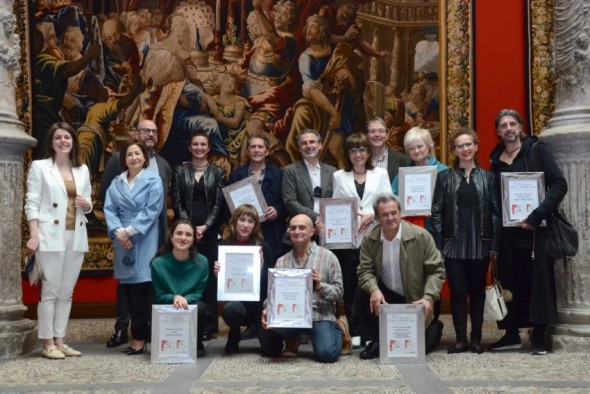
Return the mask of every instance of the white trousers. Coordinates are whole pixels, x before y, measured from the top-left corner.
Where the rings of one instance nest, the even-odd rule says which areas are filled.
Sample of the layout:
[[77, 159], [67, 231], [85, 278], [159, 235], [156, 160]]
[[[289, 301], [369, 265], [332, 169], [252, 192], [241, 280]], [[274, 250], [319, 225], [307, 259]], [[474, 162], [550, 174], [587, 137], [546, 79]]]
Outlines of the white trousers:
[[65, 251], [59, 252], [47, 252], [37, 251], [36, 256], [41, 264], [45, 278], [42, 282], [41, 299], [38, 305], [37, 313], [38, 321], [38, 338], [43, 339], [62, 338], [66, 336], [66, 331], [71, 308], [73, 291], [79, 275], [84, 257], [84, 253], [72, 251], [74, 231], [66, 231], [65, 244]]

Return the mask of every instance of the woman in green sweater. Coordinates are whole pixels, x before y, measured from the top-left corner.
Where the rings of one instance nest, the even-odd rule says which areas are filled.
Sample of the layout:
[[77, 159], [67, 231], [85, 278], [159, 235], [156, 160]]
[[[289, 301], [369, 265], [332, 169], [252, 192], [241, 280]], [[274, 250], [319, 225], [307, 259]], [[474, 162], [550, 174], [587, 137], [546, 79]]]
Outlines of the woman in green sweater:
[[197, 357], [205, 357], [205, 351], [203, 343], [203, 330], [207, 307], [203, 300], [208, 278], [208, 261], [203, 255], [197, 252], [194, 242], [194, 228], [189, 219], [179, 219], [173, 223], [169, 237], [164, 245], [158, 252], [151, 264], [152, 283], [155, 293], [155, 304], [171, 304], [177, 309], [188, 309], [188, 305], [197, 305], [198, 316], [197, 339]]

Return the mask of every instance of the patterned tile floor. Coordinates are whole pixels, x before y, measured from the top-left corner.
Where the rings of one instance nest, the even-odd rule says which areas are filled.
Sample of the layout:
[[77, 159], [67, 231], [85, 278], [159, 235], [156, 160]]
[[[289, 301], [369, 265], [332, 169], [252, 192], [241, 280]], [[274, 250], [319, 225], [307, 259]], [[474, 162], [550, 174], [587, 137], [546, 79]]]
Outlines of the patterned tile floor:
[[[222, 326], [222, 336], [207, 343], [207, 356], [192, 365], [150, 364], [148, 355], [131, 357], [121, 354], [120, 349], [107, 349], [104, 344], [110, 335], [113, 322], [109, 320], [71, 320], [68, 342], [84, 353], [82, 357], [55, 361], [45, 360], [39, 356], [39, 349], [21, 357], [0, 361], [0, 393], [241, 393], [459, 393], [590, 393], [590, 376], [587, 372], [590, 356], [585, 353], [550, 353], [546, 356], [531, 356], [528, 351], [528, 340], [526, 332], [521, 333], [525, 347], [519, 351], [497, 353], [446, 355], [446, 348], [453, 343], [454, 334], [449, 316], [443, 316], [445, 327], [442, 344], [428, 356], [425, 365], [381, 365], [374, 361], [359, 360], [360, 349], [330, 365], [317, 363], [311, 359], [311, 345], [302, 345], [297, 359], [269, 359], [259, 356], [257, 340], [242, 341], [240, 355], [223, 356], [226, 328]], [[499, 338], [500, 334], [493, 324], [486, 323], [484, 330], [484, 343], [489, 344]]]

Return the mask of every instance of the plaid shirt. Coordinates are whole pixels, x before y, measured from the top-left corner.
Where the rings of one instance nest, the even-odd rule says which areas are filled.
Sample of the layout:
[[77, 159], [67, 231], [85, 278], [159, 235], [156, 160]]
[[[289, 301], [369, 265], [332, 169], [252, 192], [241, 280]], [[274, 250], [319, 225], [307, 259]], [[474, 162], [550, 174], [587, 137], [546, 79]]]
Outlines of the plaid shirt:
[[313, 269], [319, 273], [321, 282], [319, 291], [314, 288], [312, 304], [313, 308], [313, 321], [335, 321], [337, 318], [337, 301], [341, 299], [343, 295], [343, 283], [341, 270], [339, 262], [336, 256], [329, 250], [319, 246], [313, 241], [308, 249], [308, 257], [305, 266], [301, 267], [298, 263], [294, 250], [279, 258], [276, 263], [275, 268], [298, 269]]

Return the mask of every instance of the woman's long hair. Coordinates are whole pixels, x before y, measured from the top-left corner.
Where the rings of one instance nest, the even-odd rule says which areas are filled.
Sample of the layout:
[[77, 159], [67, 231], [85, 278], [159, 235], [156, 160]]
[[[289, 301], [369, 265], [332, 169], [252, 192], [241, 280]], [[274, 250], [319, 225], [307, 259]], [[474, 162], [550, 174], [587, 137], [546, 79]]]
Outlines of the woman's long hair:
[[229, 223], [224, 229], [222, 239], [228, 243], [233, 244], [237, 242], [236, 226], [238, 219], [242, 216], [246, 216], [252, 218], [255, 223], [250, 239], [254, 241], [256, 245], [262, 245], [263, 241], [263, 237], [258, 213], [255, 207], [249, 204], [242, 204], [233, 213]]
[[70, 162], [72, 167], [80, 167], [83, 163], [81, 158], [80, 149], [79, 143], [77, 137], [76, 132], [73, 127], [69, 124], [65, 122], [56, 122], [49, 127], [45, 142], [45, 151], [46, 149], [45, 159], [50, 158], [55, 159], [55, 155], [56, 153], [53, 147], [53, 139], [55, 132], [59, 129], [65, 130], [71, 136], [72, 140], [72, 148], [69, 155]]
[[197, 250], [196, 244], [194, 241], [194, 232], [195, 230], [190, 220], [186, 219], [178, 219], [173, 223], [165, 243], [156, 253], [156, 257], [169, 253], [173, 251], [173, 245], [171, 239], [177, 227], [184, 224], [188, 225], [192, 229], [193, 233], [193, 242], [189, 249], [189, 256], [192, 257], [196, 256]]

